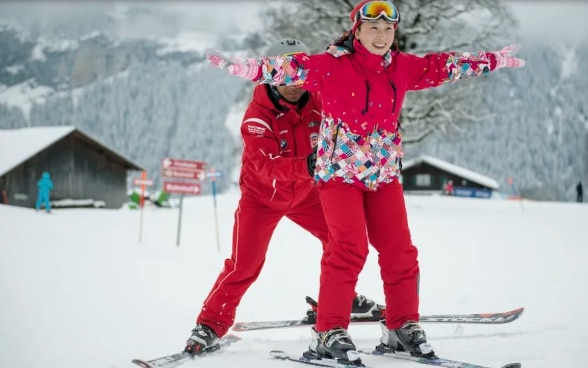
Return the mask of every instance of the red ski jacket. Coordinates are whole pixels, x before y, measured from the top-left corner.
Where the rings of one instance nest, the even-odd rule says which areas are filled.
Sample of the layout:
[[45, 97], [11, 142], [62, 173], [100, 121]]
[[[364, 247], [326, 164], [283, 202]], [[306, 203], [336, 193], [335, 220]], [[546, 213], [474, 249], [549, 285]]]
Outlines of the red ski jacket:
[[322, 113], [321, 99], [319, 93], [306, 93], [296, 105], [277, 98], [269, 85], [257, 85], [254, 91], [253, 98], [244, 115], [241, 129], [244, 151], [242, 157], [242, 165], [239, 182], [242, 194], [253, 196], [269, 207], [282, 209], [294, 206], [314, 191], [313, 195], [319, 195], [314, 186], [314, 181], [307, 170], [307, 157], [317, 143]]

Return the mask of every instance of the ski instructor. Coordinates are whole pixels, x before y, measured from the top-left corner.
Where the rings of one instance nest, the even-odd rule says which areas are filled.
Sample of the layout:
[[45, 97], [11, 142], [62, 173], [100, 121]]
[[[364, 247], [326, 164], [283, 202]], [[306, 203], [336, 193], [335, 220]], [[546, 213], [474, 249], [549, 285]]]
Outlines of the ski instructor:
[[[208, 295], [196, 320], [196, 326], [186, 344], [185, 351], [194, 354], [217, 349], [219, 345], [219, 338], [225, 335], [234, 322], [236, 310], [244, 294], [261, 272], [272, 235], [279, 221], [286, 217], [319, 239], [324, 248], [329, 239], [329, 233], [316, 187], [313, 178], [316, 162], [316, 151], [322, 112], [320, 94], [308, 92], [298, 86], [274, 85], [260, 85], [255, 87], [252, 98], [242, 119], [241, 132], [243, 144], [242, 165], [239, 180], [241, 195], [234, 217], [233, 240], [231, 257], [225, 260], [222, 270]], [[303, 53], [310, 54], [308, 48], [297, 39], [281, 39], [270, 46], [266, 54], [281, 57]], [[350, 303], [354, 315], [370, 314], [377, 304], [361, 295], [356, 295]]]

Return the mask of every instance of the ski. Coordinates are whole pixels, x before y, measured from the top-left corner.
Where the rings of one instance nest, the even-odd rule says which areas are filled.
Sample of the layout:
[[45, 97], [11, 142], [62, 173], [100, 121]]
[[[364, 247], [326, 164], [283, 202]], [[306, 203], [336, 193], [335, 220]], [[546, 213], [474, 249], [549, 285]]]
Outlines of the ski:
[[[525, 308], [519, 308], [505, 312], [472, 314], [443, 314], [421, 315], [419, 323], [455, 323], [478, 324], [501, 324], [513, 322], [523, 314]], [[316, 310], [307, 310], [307, 316], [301, 319], [289, 320], [238, 322], [232, 326], [232, 330], [237, 331], [247, 331], [269, 329], [306, 326], [315, 324], [316, 320]], [[380, 306], [377, 310], [368, 315], [362, 316], [352, 316], [350, 322], [354, 324], [359, 323], [376, 323], [385, 318], [385, 306]]]
[[218, 351], [219, 349], [231, 344], [240, 340], [241, 338], [235, 335], [230, 334], [223, 337], [219, 342], [219, 348], [214, 350], [205, 351], [198, 355], [193, 356], [188, 353], [182, 351], [182, 352], [161, 357], [150, 360], [133, 359], [131, 362], [143, 368], [174, 368], [184, 363], [189, 360], [195, 359], [209, 355]]
[[[422, 364], [450, 368], [491, 368], [484, 366], [466, 362], [453, 360], [437, 357], [433, 359], [421, 357], [413, 356], [406, 352], [383, 352], [376, 350], [363, 349], [365, 350], [359, 350], [359, 353], [404, 360], [407, 360]], [[521, 363], [510, 363], [502, 366], [501, 368], [521, 368]]]
[[319, 367], [344, 368], [351, 368], [364, 367], [363, 365], [359, 366], [358, 365], [346, 364], [340, 363], [333, 359], [315, 359], [309, 358], [302, 356], [297, 356], [291, 355], [283, 351], [279, 350], [272, 350], [269, 355], [274, 358], [280, 360], [291, 361]]
[[[402, 352], [388, 353], [384, 353], [376, 351], [360, 350], [360, 353], [392, 358], [410, 361], [421, 364], [449, 368], [491, 368], [485, 366], [459, 361], [436, 357], [435, 359], [411, 356], [409, 353]], [[291, 361], [313, 366], [337, 368], [355, 368], [360, 367], [357, 365], [340, 363], [333, 359], [314, 359], [301, 356], [292, 355], [280, 350], [272, 350], [269, 355], [276, 359]], [[509, 363], [500, 368], [521, 368], [521, 363]]]

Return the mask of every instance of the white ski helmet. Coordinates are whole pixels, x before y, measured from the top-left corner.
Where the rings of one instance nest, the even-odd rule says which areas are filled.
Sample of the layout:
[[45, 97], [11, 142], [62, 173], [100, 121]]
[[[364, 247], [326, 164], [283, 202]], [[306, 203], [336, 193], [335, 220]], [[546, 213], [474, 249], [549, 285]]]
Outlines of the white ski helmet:
[[286, 39], [281, 39], [271, 44], [266, 52], [267, 56], [286, 56], [294, 54], [301, 53], [310, 54], [308, 47], [300, 41], [295, 39], [285, 38]]

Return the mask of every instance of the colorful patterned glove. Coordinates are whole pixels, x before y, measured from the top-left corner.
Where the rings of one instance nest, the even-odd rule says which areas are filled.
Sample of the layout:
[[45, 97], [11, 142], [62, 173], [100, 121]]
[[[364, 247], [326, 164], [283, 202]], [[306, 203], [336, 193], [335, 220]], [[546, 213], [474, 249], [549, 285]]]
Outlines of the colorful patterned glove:
[[259, 74], [259, 66], [255, 59], [243, 59], [232, 57], [228, 57], [216, 51], [207, 53], [207, 58], [212, 65], [226, 71], [228, 74], [245, 78], [251, 80], [256, 80]]
[[487, 53], [491, 55], [494, 55], [496, 64], [492, 70], [496, 70], [502, 68], [522, 67], [527, 63], [523, 60], [512, 56], [514, 54], [519, 50], [520, 46], [518, 45], [509, 45], [498, 51]]

